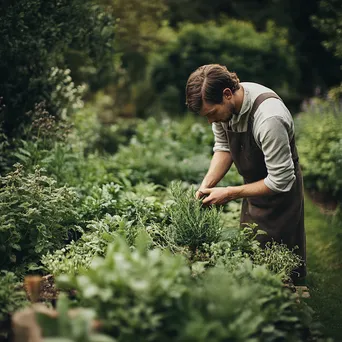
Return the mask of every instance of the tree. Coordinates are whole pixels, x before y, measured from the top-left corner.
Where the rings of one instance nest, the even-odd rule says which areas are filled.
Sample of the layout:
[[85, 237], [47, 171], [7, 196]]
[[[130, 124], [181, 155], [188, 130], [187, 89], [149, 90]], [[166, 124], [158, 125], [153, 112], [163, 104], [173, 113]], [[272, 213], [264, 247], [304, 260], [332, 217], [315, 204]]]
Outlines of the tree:
[[322, 0], [320, 3], [319, 11], [317, 15], [312, 17], [313, 23], [325, 36], [323, 43], [325, 47], [333, 52], [336, 57], [342, 60], [342, 38], [341, 40], [342, 32], [342, 2], [338, 0]]
[[99, 6], [95, 6], [91, 0], [58, 0], [54, 1], [34, 0], [22, 0], [20, 1], [9, 1], [2, 3], [0, 23], [0, 33], [2, 41], [0, 48], [0, 94], [6, 107], [2, 112], [1, 122], [3, 123], [6, 133], [13, 135], [20, 124], [28, 120], [26, 113], [34, 108], [35, 104], [44, 101], [51, 114], [56, 114], [56, 106], [51, 95], [56, 87], [51, 76], [51, 67], [68, 68], [72, 63], [67, 59], [71, 51], [77, 52], [77, 60], [73, 63], [79, 67], [75, 69], [75, 74], [82, 75], [82, 67], [91, 67], [96, 75], [97, 86], [106, 82], [106, 78], [113, 73], [112, 65], [113, 57], [114, 23], [112, 16]]

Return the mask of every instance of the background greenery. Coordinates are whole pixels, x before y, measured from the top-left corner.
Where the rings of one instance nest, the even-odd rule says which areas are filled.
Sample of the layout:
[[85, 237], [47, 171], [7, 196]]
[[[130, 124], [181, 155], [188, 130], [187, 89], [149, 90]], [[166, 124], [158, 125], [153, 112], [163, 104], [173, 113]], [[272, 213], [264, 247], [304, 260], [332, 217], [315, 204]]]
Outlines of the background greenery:
[[[325, 336], [341, 337], [341, 330], [332, 316], [340, 317], [333, 298], [339, 296], [338, 289], [328, 282], [339, 282], [335, 252], [341, 244], [342, 161], [341, 56], [342, 5], [339, 0], [291, 1], [279, 0], [245, 1], [131, 0], [45, 1], [41, 0], [7, 1], [0, 4], [0, 124], [0, 230], [1, 274], [0, 319], [4, 320], [26, 301], [19, 285], [25, 275], [32, 273], [63, 275], [60, 282], [78, 289], [77, 304], [93, 308], [78, 323], [54, 334], [76, 340], [75, 332], [86, 329], [96, 315], [105, 322], [106, 331], [119, 340], [155, 340], [169, 338], [203, 341], [242, 340], [246, 341], [305, 340], [316, 337], [312, 309], [299, 303], [282, 285], [300, 260], [284, 246], [275, 244], [262, 251], [254, 237], [261, 233], [250, 227], [238, 231], [239, 203], [230, 203], [220, 211], [206, 210], [193, 198], [193, 189], [206, 172], [212, 152], [213, 138], [210, 127], [185, 111], [184, 86], [189, 73], [202, 64], [221, 63], [237, 73], [242, 81], [259, 82], [276, 90], [290, 107], [295, 118], [299, 152], [307, 191], [323, 194], [337, 206], [328, 228], [309, 211], [309, 278], [318, 315], [323, 320]], [[223, 180], [222, 185], [240, 184], [241, 180], [234, 168]], [[328, 239], [329, 234], [318, 234], [318, 226], [325, 231], [332, 229], [334, 240]], [[69, 304], [61, 298], [58, 309], [65, 313]], [[324, 257], [329, 265], [324, 267], [316, 260]], [[323, 296], [329, 305], [317, 305]], [[324, 253], [319, 254], [320, 240]], [[260, 292], [260, 299], [252, 295]]]

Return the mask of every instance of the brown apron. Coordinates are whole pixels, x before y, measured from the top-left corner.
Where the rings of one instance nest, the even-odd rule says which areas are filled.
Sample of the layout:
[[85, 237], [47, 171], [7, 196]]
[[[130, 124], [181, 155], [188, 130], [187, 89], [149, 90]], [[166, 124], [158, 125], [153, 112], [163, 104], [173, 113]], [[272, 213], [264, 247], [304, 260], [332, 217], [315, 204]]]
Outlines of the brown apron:
[[[294, 251], [305, 261], [299, 269], [296, 269], [293, 278], [302, 277], [306, 276], [306, 248], [304, 224], [304, 209], [303, 180], [300, 166], [298, 162], [298, 156], [294, 137], [290, 144], [295, 171], [296, 179], [290, 191], [281, 193], [244, 199], [241, 211], [240, 223], [254, 223], [258, 224], [258, 228], [267, 232], [267, 235], [259, 235], [258, 239], [263, 247], [267, 241], [273, 240], [285, 244], [292, 250], [295, 246], [300, 247]], [[276, 98], [282, 100], [275, 94], [270, 92], [259, 95], [253, 105], [250, 115], [247, 132], [234, 132], [228, 129], [228, 138], [231, 154], [238, 171], [244, 180], [245, 184], [256, 182], [267, 177], [268, 172], [265, 164], [263, 151], [257, 145], [253, 136], [252, 130], [255, 112], [261, 103], [268, 98]]]

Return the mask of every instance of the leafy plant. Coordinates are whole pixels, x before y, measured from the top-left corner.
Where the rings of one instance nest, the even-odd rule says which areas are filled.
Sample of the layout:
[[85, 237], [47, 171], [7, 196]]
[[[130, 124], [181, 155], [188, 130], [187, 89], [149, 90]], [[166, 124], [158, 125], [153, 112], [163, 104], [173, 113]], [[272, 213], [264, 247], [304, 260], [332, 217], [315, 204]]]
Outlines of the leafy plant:
[[291, 292], [284, 287], [280, 277], [268, 271], [265, 266], [254, 266], [250, 260], [239, 261], [233, 271], [228, 272], [224, 269], [215, 267], [209, 270], [203, 277], [203, 281], [194, 289], [187, 322], [185, 327], [180, 333], [179, 341], [192, 341], [196, 342], [207, 341], [219, 342], [228, 341], [247, 341], [251, 342], [278, 341], [304, 341], [311, 335], [309, 330], [312, 320], [312, 310], [303, 303], [299, 303]]
[[102, 219], [103, 220], [90, 222], [86, 228], [87, 232], [83, 233], [81, 237], [76, 241], [71, 241], [71, 243], [60, 249], [52, 253], [48, 253], [42, 257], [41, 261], [47, 271], [55, 276], [61, 274], [78, 274], [81, 269], [89, 268], [92, 261], [96, 256], [104, 256], [106, 252], [108, 244], [113, 243], [120, 233], [125, 236], [129, 235], [132, 223], [118, 216], [112, 216], [108, 214]]
[[185, 311], [186, 298], [189, 294], [190, 271], [182, 257], [159, 249], [147, 250], [148, 244], [144, 235], [140, 235], [137, 244], [137, 248], [132, 250], [121, 237], [108, 246], [106, 258], [96, 258], [92, 263], [90, 269], [77, 276], [65, 275], [59, 277], [59, 286], [75, 288], [83, 306], [94, 308], [103, 322], [104, 329], [119, 341], [153, 341], [170, 340], [175, 333], [183, 323], [183, 315]]
[[10, 314], [14, 313], [18, 309], [28, 304], [27, 298], [25, 293], [22, 288], [22, 284], [19, 281], [14, 273], [5, 271], [6, 270], [1, 270], [0, 273], [0, 323], [6, 320]]
[[298, 146], [300, 161], [302, 166], [305, 185], [307, 189], [314, 190], [329, 194], [338, 199], [342, 194], [341, 153], [342, 147], [342, 109], [339, 103], [327, 100], [313, 99], [307, 105], [304, 112], [299, 115], [296, 120], [296, 124], [299, 133], [298, 140]]
[[273, 241], [266, 244], [265, 248], [261, 248], [259, 243], [255, 238], [261, 234], [265, 234], [263, 230], [258, 230], [256, 224], [248, 224], [242, 229], [229, 229], [221, 241], [209, 244], [203, 244], [204, 255], [201, 261], [205, 262], [210, 266], [217, 266], [225, 268], [231, 271], [244, 260], [248, 260], [252, 261], [254, 265], [261, 265], [266, 267], [269, 271], [282, 277], [284, 280], [289, 277], [295, 269], [299, 267], [302, 261], [300, 257], [290, 250], [285, 245], [277, 243]]
[[273, 242], [267, 242], [265, 248], [259, 248], [255, 250], [252, 256], [253, 263], [257, 265], [264, 265], [273, 273], [281, 275], [285, 278], [290, 276], [296, 268], [298, 268], [303, 262], [300, 256], [296, 255], [294, 250], [290, 250], [286, 245]]
[[20, 261], [31, 262], [37, 262], [40, 255], [49, 251], [62, 247], [65, 242], [69, 237], [69, 233], [74, 232], [77, 228], [77, 223], [78, 215], [74, 207], [78, 201], [76, 193], [70, 188], [64, 187], [60, 188], [56, 187], [56, 181], [44, 175], [41, 169], [36, 168], [34, 174], [25, 175], [23, 168], [20, 164], [15, 164], [15, 170], [4, 176], [0, 177], [1, 186], [0, 191], [0, 232], [1, 264], [10, 267]]
[[93, 332], [93, 326], [96, 315], [94, 310], [81, 308], [74, 309], [73, 317], [70, 311], [71, 305], [65, 294], [61, 294], [57, 302], [57, 317], [51, 317], [47, 314], [36, 312], [36, 317], [39, 325], [42, 331], [42, 336], [44, 337], [44, 341], [49, 342], [58, 342], [56, 341], [65, 342], [115, 342], [115, 340], [105, 335]]
[[[128, 146], [121, 146], [115, 158], [118, 168], [122, 170], [127, 169], [131, 170], [129, 177], [132, 183], [151, 181], [158, 184], [166, 185], [171, 181], [177, 179], [183, 179], [184, 181], [197, 182], [199, 178], [203, 177], [209, 164], [209, 157], [212, 146], [210, 144], [212, 137], [211, 132], [199, 124], [195, 124], [192, 120], [184, 121], [179, 123], [166, 119], [161, 122], [151, 118], [138, 124], [136, 135], [133, 136]], [[159, 143], [163, 140], [163, 144]]]
[[188, 246], [194, 253], [196, 249], [201, 247], [204, 242], [208, 244], [218, 241], [222, 231], [222, 227], [220, 217], [220, 210], [215, 207], [204, 208], [200, 200], [195, 199], [195, 192], [193, 188], [189, 190], [185, 191], [180, 182], [171, 184], [170, 190], [173, 198], [174, 204], [168, 208], [168, 214], [170, 218], [170, 233], [176, 244], [183, 246]]
[[310, 335], [309, 329], [312, 321], [312, 311], [303, 302], [298, 302], [294, 294], [283, 286], [280, 275], [273, 274], [264, 266], [255, 265], [246, 258], [236, 258], [234, 266], [229, 269], [220, 265], [209, 270], [195, 281], [190, 275], [190, 271], [182, 257], [159, 249], [148, 250], [148, 239], [140, 234], [136, 249], [131, 249], [121, 238], [110, 244], [105, 258], [96, 258], [88, 271], [83, 271], [79, 276], [63, 275], [58, 278], [59, 287], [76, 289], [81, 304], [95, 309], [104, 325], [105, 331], [120, 341], [221, 341], [302, 341]]

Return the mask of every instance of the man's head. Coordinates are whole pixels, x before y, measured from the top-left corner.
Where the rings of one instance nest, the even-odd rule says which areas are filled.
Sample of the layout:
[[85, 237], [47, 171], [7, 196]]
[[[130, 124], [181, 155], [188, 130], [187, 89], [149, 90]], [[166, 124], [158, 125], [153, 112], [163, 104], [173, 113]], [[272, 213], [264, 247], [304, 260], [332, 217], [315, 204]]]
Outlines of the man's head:
[[207, 117], [209, 123], [223, 121], [227, 121], [231, 118], [232, 114], [237, 112], [236, 107], [236, 102], [234, 96], [235, 92], [240, 89], [239, 80], [236, 74], [228, 71], [226, 67], [216, 64], [208, 64], [200, 67], [191, 74], [187, 82], [186, 89], [186, 104], [191, 111], [198, 113], [202, 116]]

